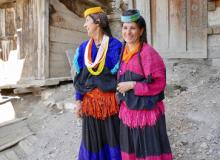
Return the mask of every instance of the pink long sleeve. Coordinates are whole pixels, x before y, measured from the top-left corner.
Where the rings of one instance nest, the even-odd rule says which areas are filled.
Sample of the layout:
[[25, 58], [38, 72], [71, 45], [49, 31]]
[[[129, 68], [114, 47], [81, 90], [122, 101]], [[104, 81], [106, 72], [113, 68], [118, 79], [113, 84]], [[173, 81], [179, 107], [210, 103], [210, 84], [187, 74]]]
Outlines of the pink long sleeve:
[[134, 91], [135, 95], [142, 96], [150, 96], [158, 94], [165, 89], [166, 83], [166, 79], [165, 66], [163, 61], [159, 54], [152, 48], [150, 46], [144, 47], [141, 53], [141, 59], [142, 65], [145, 75], [146, 79], [148, 75], [151, 75], [152, 77], [152, 83], [138, 82], [136, 84], [134, 88]]

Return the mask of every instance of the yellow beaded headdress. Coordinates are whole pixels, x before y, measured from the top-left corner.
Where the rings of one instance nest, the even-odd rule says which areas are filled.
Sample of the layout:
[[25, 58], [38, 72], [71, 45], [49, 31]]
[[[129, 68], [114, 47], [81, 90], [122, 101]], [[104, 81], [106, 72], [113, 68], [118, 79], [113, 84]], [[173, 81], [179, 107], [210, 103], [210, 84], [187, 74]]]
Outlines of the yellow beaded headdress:
[[103, 13], [104, 12], [101, 7], [92, 7], [94, 8], [90, 8], [84, 11], [84, 17], [85, 17], [92, 14], [99, 13]]

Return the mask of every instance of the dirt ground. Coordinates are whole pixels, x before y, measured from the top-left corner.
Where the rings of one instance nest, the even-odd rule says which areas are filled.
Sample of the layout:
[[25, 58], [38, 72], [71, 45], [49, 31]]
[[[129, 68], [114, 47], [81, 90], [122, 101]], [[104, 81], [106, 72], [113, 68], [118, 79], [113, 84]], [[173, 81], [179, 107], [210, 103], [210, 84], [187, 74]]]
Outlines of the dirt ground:
[[[172, 61], [167, 61], [167, 82], [166, 97], [165, 101], [166, 105], [166, 114], [167, 128], [170, 141], [175, 160], [220, 160], [220, 72], [220, 67], [215, 67], [210, 65], [210, 62], [202, 60], [174, 60]], [[38, 93], [32, 94], [20, 95], [21, 99], [12, 101], [18, 117], [27, 117], [28, 125], [35, 134], [35, 139], [29, 146], [29, 152], [22, 152], [22, 149], [19, 149], [19, 144], [10, 149], [10, 150], [14, 149], [21, 159], [26, 160], [76, 160], [80, 143], [81, 133], [81, 120], [76, 118], [73, 113], [74, 108], [73, 93], [73, 88], [72, 84], [64, 84], [59, 86], [48, 88]]]

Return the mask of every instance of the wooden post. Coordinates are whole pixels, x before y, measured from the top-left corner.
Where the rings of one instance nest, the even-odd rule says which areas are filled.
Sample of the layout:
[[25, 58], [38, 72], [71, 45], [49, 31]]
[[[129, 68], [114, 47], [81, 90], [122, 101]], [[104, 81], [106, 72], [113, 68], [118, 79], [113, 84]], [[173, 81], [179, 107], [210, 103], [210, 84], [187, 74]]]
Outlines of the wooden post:
[[37, 19], [36, 19], [38, 31], [38, 43], [37, 41], [38, 47], [37, 51], [38, 59], [38, 63], [37, 68], [38, 70], [37, 75], [37, 79], [45, 79], [49, 77], [49, 0], [34, 0], [34, 3], [36, 8], [34, 8], [35, 10]]
[[22, 81], [29, 81], [30, 79], [34, 80], [39, 79], [43, 80], [49, 77], [49, 46], [48, 33], [49, 19], [48, 21], [49, 13], [49, 0], [17, 0], [16, 5], [16, 15], [18, 39], [19, 43], [18, 42], [20, 54], [20, 58], [25, 58], [25, 62], [23, 71], [22, 76]]
[[147, 31], [147, 39], [149, 44], [151, 44], [151, 5], [150, 7], [151, 3], [151, 0], [138, 0], [137, 2], [136, 0], [136, 5], [135, 5], [138, 10], [140, 10], [141, 14], [144, 18], [146, 23]]

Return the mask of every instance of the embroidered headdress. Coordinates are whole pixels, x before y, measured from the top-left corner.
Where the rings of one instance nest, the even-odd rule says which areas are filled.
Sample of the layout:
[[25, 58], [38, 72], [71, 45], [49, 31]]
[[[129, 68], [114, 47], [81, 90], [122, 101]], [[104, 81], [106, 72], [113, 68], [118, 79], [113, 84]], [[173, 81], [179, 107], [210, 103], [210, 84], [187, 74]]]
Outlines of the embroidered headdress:
[[103, 13], [104, 12], [101, 7], [94, 7], [90, 8], [84, 11], [84, 17], [87, 17], [89, 15], [99, 13]]
[[137, 13], [136, 13], [132, 15], [121, 16], [121, 21], [125, 23], [137, 21], [140, 17], [140, 13], [137, 9]]

